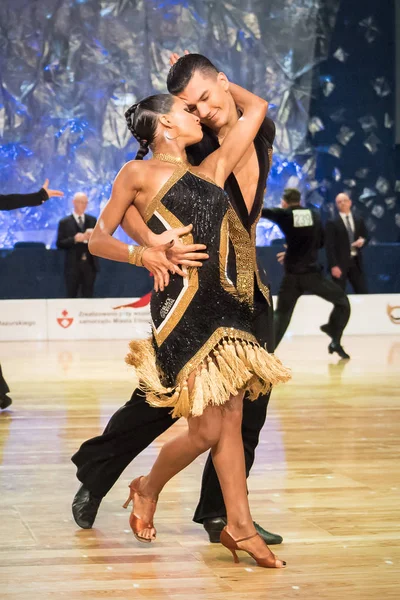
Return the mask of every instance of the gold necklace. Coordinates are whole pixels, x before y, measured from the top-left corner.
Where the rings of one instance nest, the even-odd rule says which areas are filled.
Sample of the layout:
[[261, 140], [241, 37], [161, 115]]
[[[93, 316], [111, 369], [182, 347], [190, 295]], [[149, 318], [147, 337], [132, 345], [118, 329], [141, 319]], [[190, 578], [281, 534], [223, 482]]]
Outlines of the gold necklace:
[[153, 158], [157, 159], [164, 162], [168, 162], [174, 164], [186, 166], [190, 166], [190, 164], [187, 159], [183, 159], [178, 157], [163, 153], [153, 153]]

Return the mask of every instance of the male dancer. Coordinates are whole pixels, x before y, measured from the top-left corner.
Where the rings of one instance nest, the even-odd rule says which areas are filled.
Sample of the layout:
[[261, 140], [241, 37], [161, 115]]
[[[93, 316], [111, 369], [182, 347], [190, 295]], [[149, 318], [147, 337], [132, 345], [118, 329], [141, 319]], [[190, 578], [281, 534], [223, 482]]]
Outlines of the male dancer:
[[[157, 409], [148, 405], [142, 392], [135, 390], [129, 402], [114, 414], [102, 435], [85, 442], [71, 460], [78, 466], [77, 477], [83, 484], [73, 500], [73, 514], [78, 525], [84, 528], [90, 528], [94, 522], [101, 500], [109, 490], [129, 463], [158, 436], [174, 423], [168, 409]], [[215, 149], [238, 118], [237, 110], [232, 97], [220, 83], [227, 80], [203, 55], [190, 54], [179, 59], [169, 73], [167, 84], [170, 92], [181, 97], [192, 111], [200, 117], [205, 127], [205, 139], [187, 152], [192, 164], [198, 164]], [[245, 226], [249, 234], [255, 236], [256, 223], [261, 213], [266, 180], [270, 166], [275, 128], [272, 120], [266, 119], [257, 136], [254, 143], [228, 180], [225, 187], [239, 218]], [[225, 524], [225, 509], [222, 494], [210, 455], [204, 471], [200, 501], [193, 520], [202, 524], [208, 533], [211, 542], [218, 542], [220, 533]], [[255, 451], [261, 429], [265, 421], [269, 394], [253, 402], [245, 402], [242, 427], [247, 477], [254, 460]], [[270, 352], [274, 351], [273, 336], [272, 309], [269, 291], [256, 268], [254, 277], [255, 293], [255, 324], [259, 342]], [[140, 243], [153, 246], [162, 242], [156, 241], [145, 225], [138, 226], [138, 213], [134, 206], [127, 211], [123, 226], [130, 235]], [[257, 530], [268, 544], [281, 544], [281, 536], [273, 534], [256, 525]], [[190, 253], [175, 260], [173, 247], [169, 252], [169, 258], [177, 264], [189, 264], [183, 259], [196, 260], [196, 254]], [[177, 245], [176, 252], [182, 254], [182, 245]]]
[[300, 193], [297, 189], [286, 188], [283, 193], [281, 208], [263, 208], [262, 216], [272, 221], [278, 225], [286, 237], [287, 250], [284, 254], [284, 264], [285, 274], [278, 295], [277, 308], [274, 318], [276, 338], [276, 346], [278, 346], [289, 324], [294, 309], [298, 299], [305, 292], [310, 292], [332, 303], [333, 307], [328, 324], [321, 326], [321, 330], [329, 336], [332, 340], [328, 347], [329, 354], [335, 352], [343, 359], [351, 358], [345, 351], [341, 344], [342, 333], [350, 317], [350, 304], [345, 292], [335, 283], [321, 275], [322, 268], [318, 262], [318, 251], [323, 245], [323, 230], [318, 213], [300, 205], [301, 197]]

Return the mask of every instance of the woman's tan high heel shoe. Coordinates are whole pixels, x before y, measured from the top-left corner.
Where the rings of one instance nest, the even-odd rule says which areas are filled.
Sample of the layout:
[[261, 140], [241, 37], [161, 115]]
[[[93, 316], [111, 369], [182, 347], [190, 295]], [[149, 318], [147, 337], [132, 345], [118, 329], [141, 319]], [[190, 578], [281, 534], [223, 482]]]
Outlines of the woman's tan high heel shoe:
[[129, 485], [130, 491], [129, 497], [123, 505], [123, 508], [127, 508], [131, 501], [133, 505], [129, 520], [130, 526], [134, 535], [138, 541], [145, 543], [151, 543], [152, 539], [142, 537], [138, 534], [145, 529], [155, 529], [153, 521], [147, 523], [139, 517], [134, 513], [134, 500], [135, 494], [155, 504], [157, 504], [155, 500], [147, 498], [139, 491], [140, 481], [143, 476], [140, 476], [132, 481]]
[[[231, 551], [234, 559], [234, 563], [239, 563], [239, 559], [236, 553], [237, 549], [248, 553], [256, 562], [258, 566], [266, 568], [283, 568], [276, 565], [276, 562], [280, 560], [273, 557], [267, 557], [259, 558], [249, 551], [239, 547], [238, 543], [246, 541], [251, 539], [259, 535], [258, 532], [252, 535], [238, 540], [233, 539], [225, 527], [221, 532], [220, 541], [222, 545]], [[287, 566], [285, 561], [280, 561], [283, 566]]]

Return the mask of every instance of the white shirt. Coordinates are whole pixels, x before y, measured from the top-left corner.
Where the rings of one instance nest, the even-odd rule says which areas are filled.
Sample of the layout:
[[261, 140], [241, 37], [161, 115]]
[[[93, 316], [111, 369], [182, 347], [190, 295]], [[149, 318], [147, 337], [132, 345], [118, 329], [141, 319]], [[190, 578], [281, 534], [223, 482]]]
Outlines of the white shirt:
[[[347, 231], [348, 226], [348, 222], [349, 220], [351, 230], [353, 231], [354, 237], [354, 241], [356, 240], [355, 231], [355, 225], [353, 216], [351, 212], [351, 210], [348, 214], [341, 212], [339, 212], [339, 214], [342, 219]], [[351, 248], [351, 256], [356, 256], [357, 254], [357, 249], [352, 247]], [[346, 218], [349, 217], [349, 219]]]

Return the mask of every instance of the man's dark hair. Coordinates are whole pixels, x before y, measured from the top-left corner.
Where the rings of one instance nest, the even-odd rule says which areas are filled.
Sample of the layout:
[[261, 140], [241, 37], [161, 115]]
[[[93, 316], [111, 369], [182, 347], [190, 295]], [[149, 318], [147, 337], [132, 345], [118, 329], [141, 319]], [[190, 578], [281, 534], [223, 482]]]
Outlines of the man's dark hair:
[[284, 199], [289, 206], [294, 205], [300, 204], [301, 198], [301, 196], [300, 191], [294, 188], [285, 188], [283, 194], [282, 198]]
[[167, 87], [170, 94], [176, 95], [182, 92], [188, 84], [196, 71], [199, 71], [207, 76], [216, 76], [219, 71], [205, 56], [198, 54], [189, 54], [179, 58], [177, 62], [170, 69], [167, 79]]

